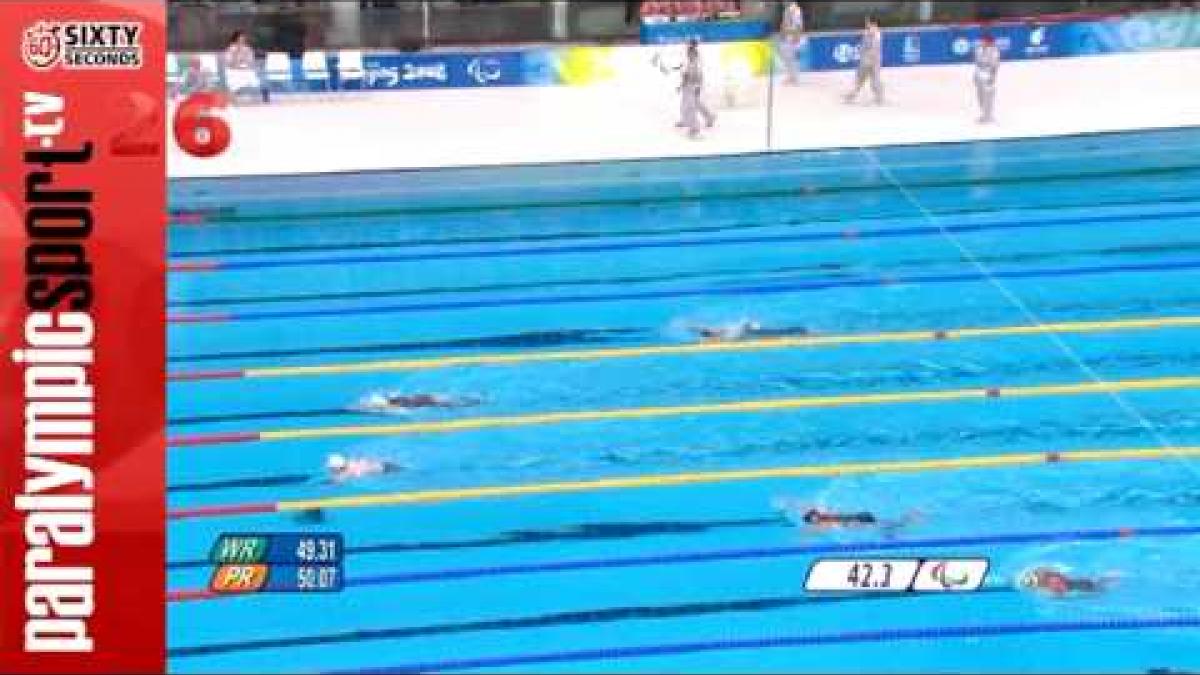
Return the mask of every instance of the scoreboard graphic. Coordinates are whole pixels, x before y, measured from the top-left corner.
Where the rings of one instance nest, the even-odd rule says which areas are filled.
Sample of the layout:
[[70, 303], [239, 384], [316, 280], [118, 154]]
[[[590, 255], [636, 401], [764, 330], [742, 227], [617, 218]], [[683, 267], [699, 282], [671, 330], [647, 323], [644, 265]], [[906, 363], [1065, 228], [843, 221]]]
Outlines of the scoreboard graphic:
[[342, 590], [344, 581], [342, 558], [344, 548], [342, 534], [335, 533], [224, 533], [215, 541], [209, 556], [214, 567], [209, 587], [212, 592], [223, 594], [245, 594], [267, 592], [337, 592]]
[[982, 558], [941, 559], [820, 559], [810, 567], [805, 583], [805, 589], [810, 592], [973, 592], [982, 588], [990, 566], [989, 560]]

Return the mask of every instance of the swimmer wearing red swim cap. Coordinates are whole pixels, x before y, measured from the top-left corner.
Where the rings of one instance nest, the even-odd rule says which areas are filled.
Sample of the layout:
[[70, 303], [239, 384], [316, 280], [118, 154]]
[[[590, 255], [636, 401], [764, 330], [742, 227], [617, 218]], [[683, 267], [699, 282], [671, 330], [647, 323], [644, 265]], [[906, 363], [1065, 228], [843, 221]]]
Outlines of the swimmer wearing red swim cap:
[[1057, 597], [1075, 593], [1088, 594], [1105, 592], [1116, 578], [1109, 576], [1097, 578], [1079, 577], [1072, 577], [1060, 570], [1049, 566], [1042, 566], [1029, 571], [1022, 576], [1020, 583], [1023, 588], [1039, 591]]

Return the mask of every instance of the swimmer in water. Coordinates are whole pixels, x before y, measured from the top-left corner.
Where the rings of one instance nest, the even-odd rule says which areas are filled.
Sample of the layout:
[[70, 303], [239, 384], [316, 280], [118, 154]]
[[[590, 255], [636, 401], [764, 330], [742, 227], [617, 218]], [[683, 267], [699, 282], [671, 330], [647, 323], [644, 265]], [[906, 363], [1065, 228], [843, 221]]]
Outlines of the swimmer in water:
[[375, 392], [364, 397], [352, 408], [359, 411], [378, 413], [397, 412], [406, 412], [418, 409], [431, 408], [454, 408], [477, 405], [481, 400], [470, 397], [458, 398], [434, 394], [423, 393], [413, 394], [402, 394], [391, 392]]
[[1020, 582], [1021, 587], [1057, 597], [1081, 593], [1087, 594], [1098, 593], [1106, 591], [1116, 579], [1116, 575], [1109, 575], [1097, 578], [1079, 577], [1072, 577], [1057, 568], [1046, 566], [1042, 566], [1029, 571], [1022, 575]]
[[722, 326], [696, 326], [689, 329], [705, 341], [722, 342], [744, 339], [755, 332], [762, 329], [761, 323], [751, 320], [742, 320], [730, 325]]
[[330, 454], [326, 461], [326, 469], [329, 482], [339, 484], [352, 480], [394, 473], [402, 471], [404, 467], [397, 463], [368, 457], [348, 457], [338, 453]]
[[786, 328], [772, 329], [764, 328], [759, 322], [752, 320], [742, 320], [731, 325], [723, 326], [697, 326], [689, 329], [705, 341], [714, 342], [728, 342], [754, 338], [773, 338], [806, 335], [810, 332], [805, 328]]
[[914, 523], [920, 519], [921, 515], [918, 511], [913, 511], [901, 518], [888, 520], [878, 518], [873, 512], [836, 513], [826, 511], [816, 508], [811, 508], [802, 515], [802, 521], [810, 528], [818, 530], [868, 528], [875, 528], [888, 537], [893, 536], [897, 531]]
[[776, 508], [784, 513], [793, 522], [804, 525], [808, 529], [817, 531], [864, 529], [877, 529], [886, 536], [893, 536], [898, 530], [913, 524], [922, 518], [920, 511], [913, 511], [898, 519], [882, 519], [871, 511], [851, 512], [835, 512], [819, 507], [810, 507], [802, 511], [787, 499], [776, 502]]

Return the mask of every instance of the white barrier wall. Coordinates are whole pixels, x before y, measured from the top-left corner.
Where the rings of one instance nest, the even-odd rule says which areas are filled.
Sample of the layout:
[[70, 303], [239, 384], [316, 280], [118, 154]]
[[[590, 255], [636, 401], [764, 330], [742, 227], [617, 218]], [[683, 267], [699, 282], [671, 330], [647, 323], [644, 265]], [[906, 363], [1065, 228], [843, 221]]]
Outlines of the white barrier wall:
[[677, 156], [1006, 138], [1195, 125], [1200, 124], [1200, 88], [1187, 86], [1186, 73], [1200, 72], [1200, 49], [1015, 62], [1001, 65], [996, 124], [977, 125], [971, 66], [920, 66], [884, 69], [888, 105], [842, 105], [840, 95], [848, 88], [852, 74], [843, 71], [804, 73], [798, 86], [775, 85], [770, 110], [763, 104], [720, 111], [716, 126], [698, 140], [690, 140], [675, 127], [679, 102], [672, 83], [640, 60], [632, 78], [587, 87], [537, 86], [395, 92], [376, 92], [237, 107], [223, 113], [232, 131], [232, 143], [224, 153], [209, 160], [188, 156], [172, 144], [168, 169], [171, 177], [274, 174]]

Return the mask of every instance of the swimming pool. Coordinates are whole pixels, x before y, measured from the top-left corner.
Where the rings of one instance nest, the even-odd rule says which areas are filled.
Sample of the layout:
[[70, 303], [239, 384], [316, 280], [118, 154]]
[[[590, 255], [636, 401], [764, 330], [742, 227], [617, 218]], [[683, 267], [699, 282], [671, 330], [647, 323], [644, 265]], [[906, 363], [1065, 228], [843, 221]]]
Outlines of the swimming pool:
[[[1027, 140], [624, 163], [183, 182], [171, 187], [169, 307], [169, 665], [176, 672], [393, 669], [567, 672], [1135, 671], [1200, 668], [1200, 473], [1194, 463], [1200, 435], [1200, 129]], [[341, 594], [209, 597], [205, 556], [219, 532], [340, 530], [349, 548]], [[987, 556], [993, 564], [984, 589], [976, 594], [813, 596], [802, 590], [807, 567], [820, 556]], [[889, 538], [875, 531], [806, 533], [777, 509], [783, 502], [922, 518]], [[1121, 575], [1114, 587], [1101, 595], [1050, 599], [1015, 590], [1020, 572], [1045, 563], [1083, 575]], [[479, 398], [474, 406], [375, 417], [346, 410], [366, 392], [391, 390]], [[323, 461], [331, 451], [382, 457], [405, 466], [404, 472], [341, 485], [323, 483]], [[767, 339], [698, 343], [688, 327], [746, 320], [780, 331]], [[321, 524], [296, 517], [313, 505], [325, 509]]]

